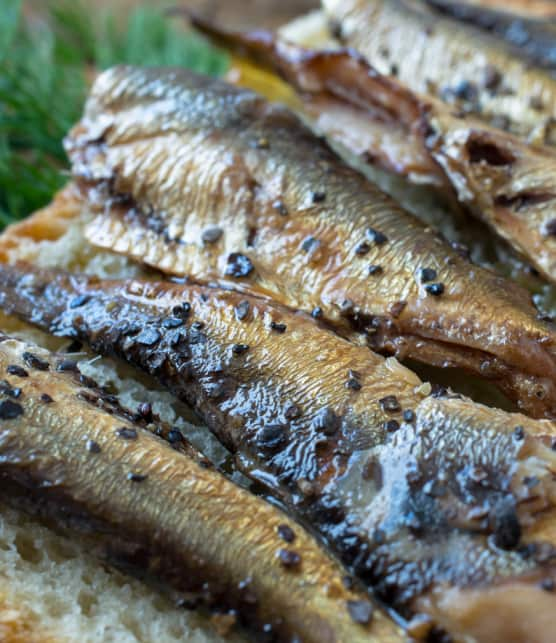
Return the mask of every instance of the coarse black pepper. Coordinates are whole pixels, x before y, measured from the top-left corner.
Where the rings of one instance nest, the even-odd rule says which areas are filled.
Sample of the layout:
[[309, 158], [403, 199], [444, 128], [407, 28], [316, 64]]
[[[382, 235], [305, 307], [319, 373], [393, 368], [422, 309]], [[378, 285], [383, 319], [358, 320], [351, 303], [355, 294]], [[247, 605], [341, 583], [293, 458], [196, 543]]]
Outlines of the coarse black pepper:
[[406, 422], [410, 423], [414, 421], [415, 419], [415, 415], [414, 411], [408, 409], [403, 412], [403, 420]]
[[277, 554], [280, 562], [283, 567], [290, 569], [299, 567], [301, 560], [301, 556], [296, 552], [292, 550], [280, 549]]
[[19, 377], [28, 377], [28, 373], [25, 369], [20, 366], [16, 364], [12, 364], [14, 365], [8, 365], [7, 369], [6, 369], [8, 374]]
[[313, 191], [311, 194], [311, 199], [314, 204], [324, 202], [326, 199], [326, 192], [322, 191], [323, 190], [319, 190], [317, 191]]
[[141, 418], [149, 422], [151, 421], [153, 416], [152, 407], [151, 403], [147, 402], [143, 402], [138, 405], [137, 411]]
[[311, 426], [317, 431], [329, 436], [333, 435], [337, 432], [341, 425], [341, 418], [331, 409], [327, 407], [318, 411], [311, 422]]
[[554, 218], [544, 223], [543, 230], [545, 235], [550, 236], [556, 236], [556, 218]]
[[91, 452], [89, 453], [97, 454], [101, 452], [101, 448], [99, 444], [96, 441], [89, 439], [86, 444], [87, 451]]
[[237, 320], [242, 321], [246, 319], [249, 313], [250, 305], [248, 301], [242, 300], [235, 308], [235, 315]]
[[243, 278], [251, 274], [254, 269], [254, 267], [251, 261], [245, 254], [235, 252], [228, 255], [227, 264], [224, 275], [236, 278]]
[[44, 360], [33, 354], [29, 352], [24, 352], [21, 357], [28, 366], [37, 370], [45, 371], [49, 370], [49, 365], [48, 361]]
[[525, 435], [524, 427], [520, 425], [519, 425], [514, 428], [513, 436], [514, 434], [514, 439], [519, 441], [524, 439]]
[[437, 272], [435, 269], [426, 267], [419, 270], [419, 278], [421, 283], [425, 283], [433, 281], [437, 278]]
[[345, 384], [345, 387], [349, 389], [355, 391], [357, 391], [361, 390], [362, 386], [358, 379], [353, 377], [349, 377]]
[[366, 235], [369, 240], [379, 246], [385, 244], [388, 240], [387, 236], [381, 232], [369, 227], [366, 231]]
[[392, 433], [396, 431], [400, 428], [400, 426], [399, 422], [393, 419], [392, 419], [390, 420], [389, 420], [384, 423], [384, 427], [387, 432]]
[[147, 475], [133, 472], [129, 472], [127, 475], [127, 479], [130, 481], [135, 482], [141, 482], [145, 481], [148, 477]]
[[40, 400], [44, 403], [49, 404], [54, 402], [54, 400], [50, 395], [46, 393], [42, 393], [40, 397]]
[[401, 406], [396, 396], [394, 395], [387, 395], [379, 400], [379, 404], [384, 411], [388, 413], [397, 413], [401, 411]]
[[361, 242], [356, 246], [355, 250], [355, 254], [358, 256], [363, 256], [367, 254], [370, 250], [370, 245], [366, 242]]
[[9, 420], [14, 419], [24, 414], [23, 408], [20, 404], [11, 400], [3, 400], [0, 404], [0, 420]]
[[276, 449], [285, 443], [287, 436], [287, 426], [279, 423], [269, 424], [260, 429], [257, 434], [256, 437], [257, 444], [264, 449]]
[[316, 249], [320, 244], [319, 240], [312, 236], [308, 236], [302, 241], [301, 245], [301, 249], [305, 252], [309, 253]]
[[349, 600], [347, 603], [347, 609], [353, 621], [362, 625], [366, 625], [370, 623], [373, 617], [373, 606], [369, 601], [363, 600]]
[[383, 273], [383, 269], [380, 265], [372, 264], [368, 267], [367, 271], [369, 276], [374, 276], [379, 275]]
[[287, 325], [286, 324], [273, 321], [271, 321], [270, 326], [271, 330], [272, 330], [280, 334], [281, 334], [285, 333], [287, 329]]
[[301, 408], [295, 404], [291, 404], [286, 407], [284, 414], [287, 420], [291, 420], [298, 419], [302, 414]]
[[127, 440], [137, 440], [138, 436], [137, 430], [134, 428], [122, 427], [116, 430], [116, 435], [121, 438]]
[[433, 296], [439, 296], [443, 294], [445, 289], [444, 284], [437, 282], [438, 283], [433, 283], [425, 285], [425, 289], [427, 293]]
[[167, 437], [168, 442], [172, 444], [175, 444], [183, 442], [184, 440], [182, 433], [178, 429], [174, 428], [168, 432]]
[[248, 351], [249, 349], [249, 345], [240, 343], [232, 345], [232, 353], [236, 355], [241, 355]]
[[67, 360], [60, 360], [56, 366], [56, 370], [60, 372], [78, 372], [78, 366], [76, 360], [71, 360], [65, 359]]
[[205, 325], [205, 323], [201, 321], [196, 321], [192, 323], [191, 326], [192, 329], [197, 331], [203, 329]]
[[315, 319], [321, 319], [323, 316], [323, 311], [321, 307], [317, 306], [311, 311], [311, 316]]
[[201, 239], [204, 244], [211, 244], [216, 242], [222, 237], [223, 231], [220, 227], [216, 226], [212, 226], [203, 230], [201, 234]]
[[278, 536], [283, 540], [288, 543], [294, 542], [295, 538], [295, 534], [293, 530], [286, 524], [280, 524], [277, 528]]

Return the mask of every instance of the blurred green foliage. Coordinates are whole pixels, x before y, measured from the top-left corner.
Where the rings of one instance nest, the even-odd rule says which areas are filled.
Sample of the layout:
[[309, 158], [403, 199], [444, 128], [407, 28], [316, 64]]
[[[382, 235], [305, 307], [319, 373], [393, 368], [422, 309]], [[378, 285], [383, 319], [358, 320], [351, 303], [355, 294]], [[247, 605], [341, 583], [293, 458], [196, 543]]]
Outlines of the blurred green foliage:
[[223, 74], [228, 65], [227, 57], [196, 34], [184, 31], [175, 20], [154, 9], [143, 6], [136, 8], [123, 20], [109, 11], [93, 16], [90, 12], [94, 4], [67, 0], [48, 2], [46, 16], [23, 18], [21, 0], [3, 0], [0, 15], [0, 226], [25, 216], [48, 202], [53, 194], [67, 179], [67, 163], [62, 144], [63, 137], [80, 116], [87, 93], [87, 80], [94, 71], [119, 63], [143, 65], [171, 65], [184, 66], [198, 72], [213, 75]]

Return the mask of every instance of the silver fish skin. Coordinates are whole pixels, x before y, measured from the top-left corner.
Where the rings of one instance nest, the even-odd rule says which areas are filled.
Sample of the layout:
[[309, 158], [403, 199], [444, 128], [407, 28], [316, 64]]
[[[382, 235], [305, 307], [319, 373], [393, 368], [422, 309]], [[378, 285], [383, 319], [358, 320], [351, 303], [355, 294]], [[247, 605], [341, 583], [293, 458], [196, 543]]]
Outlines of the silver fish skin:
[[547, 70], [533, 67], [527, 59], [502, 40], [475, 27], [460, 23], [452, 18], [437, 14], [428, 7], [426, 2], [407, 0], [322, 0], [322, 6], [341, 42], [358, 51], [381, 73], [394, 75], [411, 89], [422, 94], [428, 94], [452, 103], [466, 113], [472, 113], [492, 124], [526, 138], [531, 142], [554, 145], [556, 141], [554, 122], [556, 115], [556, 81]]
[[214, 79], [200, 77], [184, 70], [117, 67], [102, 74], [96, 81], [82, 119], [68, 135], [66, 143], [74, 174], [96, 215], [86, 230], [87, 238], [95, 245], [118, 252], [170, 274], [223, 285], [269, 297], [289, 307], [319, 314], [340, 332], [379, 351], [440, 366], [463, 368], [478, 376], [490, 379], [532, 416], [556, 416], [556, 332], [554, 326], [539, 318], [527, 291], [471, 263], [340, 159], [289, 111], [254, 94]]
[[[488, 408], [446, 391], [434, 391], [394, 360], [367, 352], [314, 323], [309, 317], [244, 294], [194, 285], [131, 281], [107, 281], [52, 271], [40, 272], [21, 266], [0, 269], [0, 300], [2, 308], [57, 335], [81, 338], [99, 353], [117, 356], [156, 377], [179, 398], [192, 405], [220, 441], [234, 453], [243, 472], [266, 486], [296, 517], [318, 532], [354, 573], [411, 622], [419, 613], [457, 636], [487, 640], [519, 640], [527, 623], [529, 641], [548, 642], [546, 624], [553, 621], [556, 596], [547, 589], [556, 577], [556, 508], [554, 423]], [[538, 628], [525, 618], [534, 604]]]
[[[346, 572], [324, 552], [314, 539], [278, 509], [231, 483], [183, 440], [178, 451], [148, 430], [113, 400], [70, 366], [67, 358], [1, 334], [0, 339], [0, 478], [3, 495], [23, 494], [24, 507], [36, 505], [40, 513], [90, 532], [102, 539], [107, 559], [123, 567], [145, 573], [161, 587], [172, 588], [193, 605], [204, 606], [218, 614], [236, 614], [237, 620], [251, 628], [255, 640], [304, 641], [335, 643], [379, 641], [401, 643], [404, 639], [400, 629], [356, 587], [347, 590], [343, 581]], [[293, 557], [297, 564], [287, 568], [280, 557]], [[353, 613], [368, 616], [354, 621]]]

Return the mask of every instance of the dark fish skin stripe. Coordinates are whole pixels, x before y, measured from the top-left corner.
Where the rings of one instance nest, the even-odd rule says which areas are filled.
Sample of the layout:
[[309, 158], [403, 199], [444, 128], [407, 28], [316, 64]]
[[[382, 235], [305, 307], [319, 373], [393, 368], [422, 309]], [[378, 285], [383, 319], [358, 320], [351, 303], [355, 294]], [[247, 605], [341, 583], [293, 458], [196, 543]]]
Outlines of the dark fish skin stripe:
[[[556, 430], [554, 424], [477, 405], [445, 390], [431, 393], [413, 373], [392, 361], [366, 351], [317, 326], [311, 318], [245, 294], [192, 285], [131, 281], [103, 282], [53, 271], [40, 273], [4, 266], [0, 271], [0, 299], [3, 308], [57, 335], [79, 338], [101, 354], [119, 357], [152, 375], [196, 411], [222, 443], [235, 453], [241, 470], [264, 484], [293, 514], [319, 532], [347, 566], [404, 616], [410, 616], [417, 600], [442, 585], [461, 590], [522, 582], [533, 592], [538, 591], [537, 580], [554, 573], [551, 560], [556, 552], [549, 536], [528, 509], [530, 455], [534, 455], [540, 475], [532, 488], [547, 491], [535, 517], [551, 509], [552, 469], [556, 467], [556, 454], [549, 445]], [[191, 303], [186, 325], [177, 329], [165, 328], [163, 322], [181, 300]], [[136, 341], [137, 328], [156, 330], [161, 339], [151, 346]], [[71, 309], [69, 301], [84, 290], [95, 294], [82, 310]], [[269, 321], [279, 319], [289, 329], [283, 335], [269, 332]], [[239, 302], [249, 303], [249, 317], [238, 321], [236, 313]], [[344, 386], [346, 376], [355, 377], [362, 387], [356, 392]], [[230, 348], [239, 343], [250, 346], [240, 360]], [[521, 545], [533, 541], [539, 544], [534, 551]]]

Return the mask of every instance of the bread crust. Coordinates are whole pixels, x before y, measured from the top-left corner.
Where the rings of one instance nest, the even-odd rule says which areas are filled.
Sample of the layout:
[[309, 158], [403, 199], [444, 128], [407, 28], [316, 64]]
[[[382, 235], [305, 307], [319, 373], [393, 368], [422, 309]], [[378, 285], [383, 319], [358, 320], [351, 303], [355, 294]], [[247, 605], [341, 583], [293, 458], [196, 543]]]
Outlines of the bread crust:
[[10, 225], [0, 234], [0, 262], [10, 263], [26, 257], [17, 255], [25, 248], [24, 256], [28, 253], [29, 245], [36, 245], [46, 241], [54, 241], [60, 238], [66, 231], [69, 225], [79, 219], [81, 215], [82, 204], [77, 187], [71, 182], [65, 187], [59, 191], [48, 205], [20, 221]]

